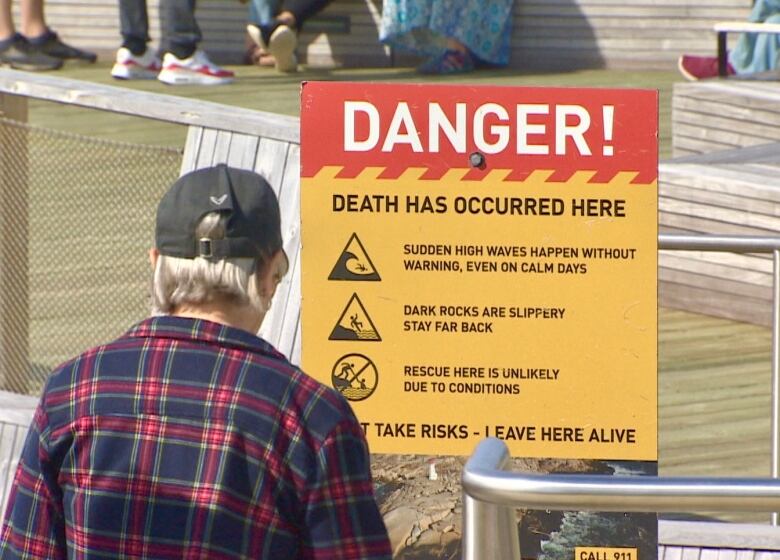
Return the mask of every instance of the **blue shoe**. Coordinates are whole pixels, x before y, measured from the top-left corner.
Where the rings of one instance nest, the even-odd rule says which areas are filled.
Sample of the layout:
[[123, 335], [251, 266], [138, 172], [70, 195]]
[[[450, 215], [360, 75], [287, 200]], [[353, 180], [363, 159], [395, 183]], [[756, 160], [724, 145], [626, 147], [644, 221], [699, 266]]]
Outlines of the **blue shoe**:
[[451, 74], [469, 72], [475, 70], [475, 64], [473, 59], [469, 52], [464, 52], [456, 50], [446, 50], [442, 54], [427, 61], [418, 67], [417, 71], [422, 74]]

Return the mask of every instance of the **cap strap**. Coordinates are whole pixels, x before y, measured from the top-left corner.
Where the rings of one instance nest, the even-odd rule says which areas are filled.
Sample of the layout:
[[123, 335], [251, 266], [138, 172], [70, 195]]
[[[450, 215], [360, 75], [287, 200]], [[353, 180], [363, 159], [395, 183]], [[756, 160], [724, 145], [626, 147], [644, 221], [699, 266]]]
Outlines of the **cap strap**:
[[250, 238], [242, 237], [240, 238], [216, 239], [202, 238], [198, 240], [197, 256], [209, 259], [240, 258], [255, 258], [260, 256], [260, 251]]

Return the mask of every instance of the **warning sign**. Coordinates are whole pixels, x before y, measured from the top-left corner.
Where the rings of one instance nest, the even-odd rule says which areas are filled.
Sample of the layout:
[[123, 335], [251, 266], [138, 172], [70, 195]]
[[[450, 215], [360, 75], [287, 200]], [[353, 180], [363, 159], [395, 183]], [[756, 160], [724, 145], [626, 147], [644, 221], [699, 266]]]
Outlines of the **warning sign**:
[[505, 440], [514, 456], [653, 462], [657, 459], [657, 92], [644, 90], [478, 87], [307, 82], [304, 86], [301, 119], [302, 309], [302, 367], [349, 398], [375, 453], [468, 454], [487, 435]]
[[333, 269], [328, 277], [329, 280], [366, 281], [379, 281], [381, 279], [365, 249], [357, 235], [353, 233], [339, 257]]
[[353, 295], [340, 317], [328, 340], [359, 341], [381, 341], [379, 334], [364, 307], [357, 294]]
[[368, 398], [377, 387], [379, 375], [375, 364], [367, 357], [361, 354], [348, 354], [338, 359], [333, 368], [331, 376], [332, 385], [346, 398], [351, 401], [360, 401]]

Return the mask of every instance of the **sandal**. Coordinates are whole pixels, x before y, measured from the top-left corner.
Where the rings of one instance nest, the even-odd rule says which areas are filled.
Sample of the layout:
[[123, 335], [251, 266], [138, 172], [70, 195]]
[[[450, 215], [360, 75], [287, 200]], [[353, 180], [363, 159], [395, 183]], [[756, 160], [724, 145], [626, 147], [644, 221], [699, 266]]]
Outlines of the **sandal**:
[[422, 74], [448, 74], [463, 73], [473, 71], [475, 68], [474, 60], [468, 51], [465, 52], [457, 50], [445, 50], [442, 54], [427, 61], [417, 68], [417, 71]]

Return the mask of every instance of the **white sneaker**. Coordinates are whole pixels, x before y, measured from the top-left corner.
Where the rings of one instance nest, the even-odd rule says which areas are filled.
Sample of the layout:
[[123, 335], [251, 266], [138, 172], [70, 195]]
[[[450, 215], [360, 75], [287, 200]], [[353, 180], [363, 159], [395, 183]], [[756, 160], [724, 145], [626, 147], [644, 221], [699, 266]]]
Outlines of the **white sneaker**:
[[158, 74], [161, 68], [161, 64], [159, 59], [151, 49], [147, 49], [143, 55], [139, 56], [134, 55], [129, 49], [123, 47], [117, 50], [116, 61], [111, 71], [111, 75], [117, 79], [154, 79]]
[[287, 25], [280, 23], [271, 33], [267, 44], [263, 37], [262, 28], [252, 24], [247, 24], [247, 31], [252, 39], [260, 48], [264, 49], [274, 56], [276, 69], [281, 72], [297, 72], [297, 57], [295, 51], [297, 47], [297, 35], [295, 31]]
[[166, 53], [163, 59], [162, 69], [157, 76], [157, 80], [172, 85], [194, 84], [205, 85], [214, 85], [230, 83], [234, 80], [234, 72], [219, 67], [211, 62], [203, 50], [196, 50], [190, 58], [180, 59], [170, 53]]

